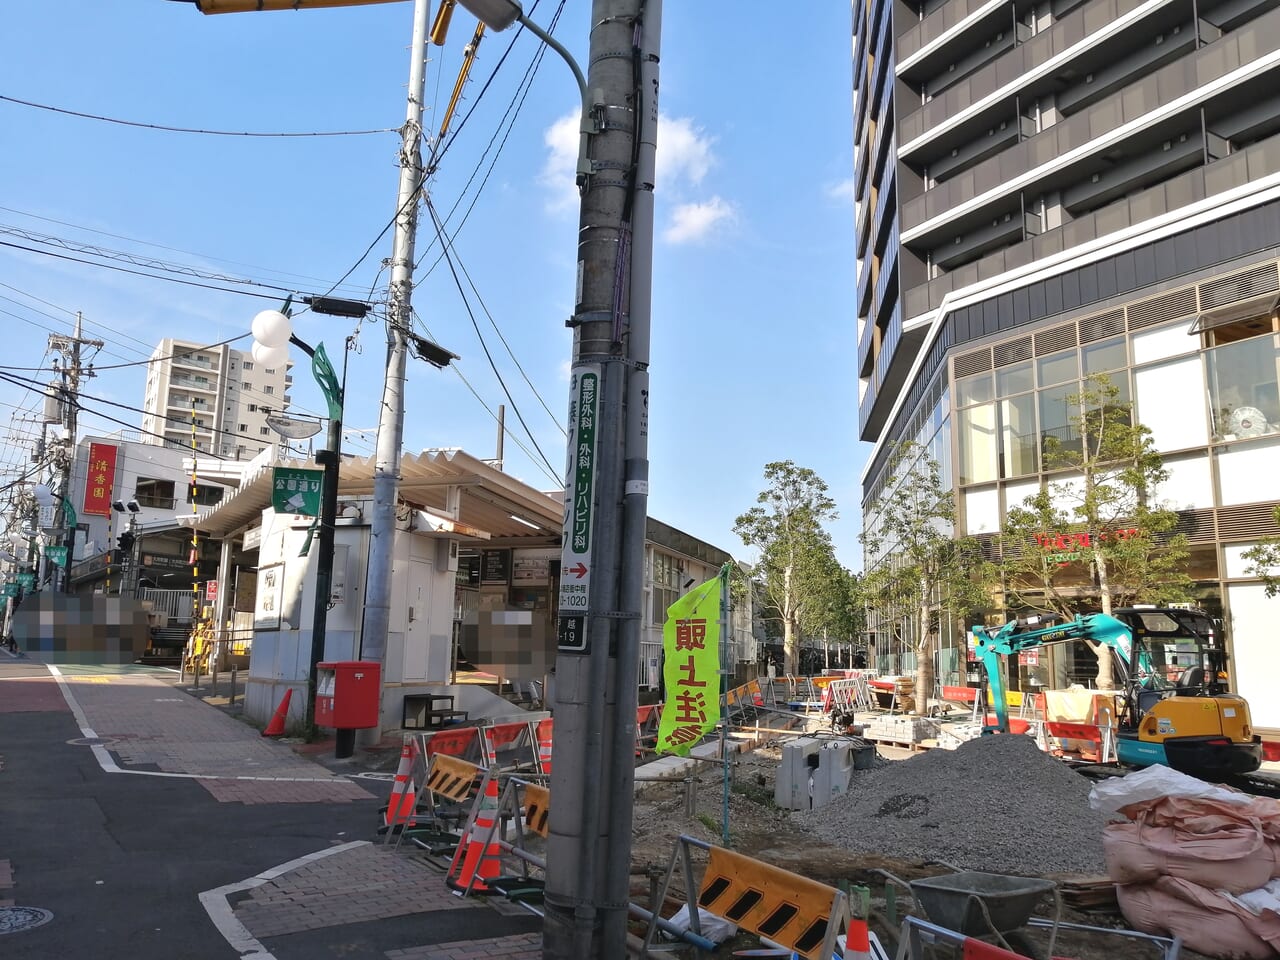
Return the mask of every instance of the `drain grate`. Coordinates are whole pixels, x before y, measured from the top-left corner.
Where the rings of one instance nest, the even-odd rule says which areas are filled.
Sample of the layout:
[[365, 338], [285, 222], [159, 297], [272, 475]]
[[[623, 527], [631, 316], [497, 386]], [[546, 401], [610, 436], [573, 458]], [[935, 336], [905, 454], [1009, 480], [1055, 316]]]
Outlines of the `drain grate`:
[[0, 935], [20, 932], [38, 927], [52, 919], [53, 915], [50, 911], [41, 908], [17, 906], [0, 907]]

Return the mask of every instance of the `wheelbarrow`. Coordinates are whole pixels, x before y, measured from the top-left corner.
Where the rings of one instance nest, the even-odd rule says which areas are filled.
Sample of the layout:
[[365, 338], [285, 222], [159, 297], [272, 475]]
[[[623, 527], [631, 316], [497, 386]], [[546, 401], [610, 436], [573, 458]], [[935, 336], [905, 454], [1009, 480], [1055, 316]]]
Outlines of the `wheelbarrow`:
[[[1056, 906], [1053, 926], [1050, 933], [1047, 956], [1052, 957], [1061, 911], [1061, 902], [1055, 881], [970, 871], [956, 873], [911, 881], [909, 885], [914, 898], [930, 921], [968, 936], [994, 935], [1001, 945], [1013, 952], [1020, 952], [1010, 942], [1009, 935], [1026, 925], [1038, 905], [1047, 894], [1053, 893]], [[1026, 945], [1018, 936], [1018, 946], [1025, 949]]]
[[1017, 931], [1028, 923], [1037, 906], [1047, 894], [1053, 894], [1055, 911], [1050, 929], [1047, 956], [1052, 956], [1062, 909], [1057, 884], [1051, 880], [969, 871], [962, 871], [905, 882], [885, 871], [878, 872], [909, 890], [919, 912], [932, 923], [968, 937], [994, 937], [1001, 947], [1016, 953], [1026, 953], [1031, 946]]

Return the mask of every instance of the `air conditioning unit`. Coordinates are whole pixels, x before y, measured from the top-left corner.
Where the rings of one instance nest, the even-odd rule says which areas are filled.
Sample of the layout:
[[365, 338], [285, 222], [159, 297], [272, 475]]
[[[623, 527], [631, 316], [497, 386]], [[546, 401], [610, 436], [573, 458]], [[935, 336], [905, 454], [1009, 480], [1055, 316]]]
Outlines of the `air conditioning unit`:
[[458, 541], [454, 539], [437, 538], [435, 545], [435, 564], [437, 571], [457, 572], [459, 565], [459, 554]]

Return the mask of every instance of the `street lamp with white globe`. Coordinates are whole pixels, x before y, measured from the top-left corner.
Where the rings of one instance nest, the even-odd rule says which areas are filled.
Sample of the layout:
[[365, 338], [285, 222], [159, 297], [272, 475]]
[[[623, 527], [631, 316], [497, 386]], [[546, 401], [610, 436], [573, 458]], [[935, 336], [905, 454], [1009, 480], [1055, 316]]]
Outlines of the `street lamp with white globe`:
[[[295, 335], [286, 302], [284, 310], [264, 310], [255, 315], [250, 326], [254, 339], [251, 351], [254, 361], [266, 367], [280, 366], [288, 361], [288, 344], [297, 345], [311, 360], [313, 374], [325, 397], [329, 418], [326, 448], [316, 453], [316, 460], [324, 470], [318, 537], [318, 555], [305, 717], [307, 733], [314, 733], [314, 712], [317, 683], [317, 665], [323, 660], [328, 612], [332, 590], [332, 578], [343, 408], [348, 355], [353, 338], [349, 336], [344, 343], [343, 366], [341, 381], [337, 377], [322, 344], [314, 348]], [[363, 318], [369, 306], [360, 302], [315, 298], [308, 301], [314, 311]], [[335, 757], [350, 757], [354, 751], [354, 730], [339, 729]]]

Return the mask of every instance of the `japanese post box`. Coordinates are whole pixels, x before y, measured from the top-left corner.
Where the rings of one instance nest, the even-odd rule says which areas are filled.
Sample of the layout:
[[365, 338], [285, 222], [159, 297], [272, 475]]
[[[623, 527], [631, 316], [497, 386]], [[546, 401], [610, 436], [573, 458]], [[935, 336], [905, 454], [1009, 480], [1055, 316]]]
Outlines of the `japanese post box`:
[[380, 663], [371, 661], [320, 662], [317, 666], [317, 688], [315, 710], [315, 721], [318, 726], [340, 729], [360, 729], [378, 726], [381, 697], [381, 684]]

